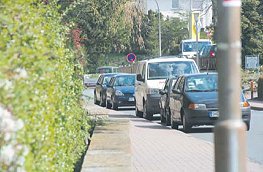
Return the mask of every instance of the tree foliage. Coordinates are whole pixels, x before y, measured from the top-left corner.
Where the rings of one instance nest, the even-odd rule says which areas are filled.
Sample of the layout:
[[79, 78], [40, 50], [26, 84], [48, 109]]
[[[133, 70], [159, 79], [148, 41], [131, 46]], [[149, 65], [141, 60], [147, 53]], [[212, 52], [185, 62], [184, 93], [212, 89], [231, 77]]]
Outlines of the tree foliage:
[[[73, 171], [74, 165], [79, 158], [85, 147], [85, 140], [88, 128], [87, 117], [80, 106], [79, 98], [81, 91], [81, 81], [78, 77], [82, 72], [82, 70], [76, 61], [73, 51], [67, 48], [65, 43], [67, 38], [68, 28], [62, 25], [56, 2], [50, 1], [44, 1], [20, 0], [2, 0], [0, 8], [0, 41], [0, 109], [4, 109], [12, 115], [12, 118], [20, 119], [23, 123], [24, 127], [15, 134], [10, 136], [9, 130], [5, 134], [1, 128], [0, 135], [0, 171], [20, 171], [24, 169], [27, 171]], [[14, 153], [9, 160], [4, 159], [5, 149], [10, 154]], [[0, 118], [3, 117], [0, 113]]]
[[244, 56], [247, 55], [259, 55], [260, 57], [261, 65], [263, 62], [263, 27], [262, 29], [263, 23], [263, 11], [262, 13], [263, 6], [263, 2], [259, 0], [243, 0], [242, 3], [242, 38], [241, 36], [242, 42], [242, 58], [244, 63]]

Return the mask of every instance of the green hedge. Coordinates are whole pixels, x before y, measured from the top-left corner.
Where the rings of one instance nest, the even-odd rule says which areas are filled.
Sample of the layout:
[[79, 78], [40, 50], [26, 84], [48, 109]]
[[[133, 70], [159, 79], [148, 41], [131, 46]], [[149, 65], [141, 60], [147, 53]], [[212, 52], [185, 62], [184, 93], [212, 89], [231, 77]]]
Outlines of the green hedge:
[[8, 145], [12, 145], [16, 155], [9, 161], [5, 161], [0, 158], [0, 171], [15, 171], [22, 169], [29, 171], [73, 171], [74, 165], [75, 164], [85, 148], [85, 138], [88, 134], [88, 119], [80, 105], [79, 99], [81, 92], [82, 82], [77, 76], [82, 75], [82, 69], [76, 64], [76, 60], [72, 51], [66, 47], [65, 43], [67, 38], [68, 28], [62, 25], [56, 4], [49, 0], [49, 4], [40, 3], [43, 0], [2, 0], [0, 3], [0, 61], [0, 107], [10, 112], [13, 120], [22, 120], [24, 127], [12, 135], [11, 139], [5, 139], [7, 133], [0, 131], [0, 155]]

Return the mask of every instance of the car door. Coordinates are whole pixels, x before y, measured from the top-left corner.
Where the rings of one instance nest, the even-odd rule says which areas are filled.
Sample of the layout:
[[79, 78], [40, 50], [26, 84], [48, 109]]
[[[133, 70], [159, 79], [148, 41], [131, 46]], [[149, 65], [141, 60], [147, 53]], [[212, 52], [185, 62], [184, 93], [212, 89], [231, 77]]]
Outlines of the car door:
[[96, 96], [96, 100], [100, 100], [100, 94], [102, 87], [103, 77], [105, 76], [101, 75], [98, 80], [96, 84], [95, 91], [95, 95], [93, 96]]
[[183, 76], [181, 76], [177, 81], [174, 86], [172, 90], [173, 90], [170, 96], [170, 106], [172, 118], [175, 121], [180, 122], [181, 120], [180, 112], [181, 110], [182, 105], [181, 101], [183, 100], [183, 95], [182, 93], [184, 85], [184, 80], [185, 80]]
[[111, 103], [111, 98], [114, 91], [114, 82], [115, 84], [116, 77], [112, 77], [109, 82], [106, 92], [106, 100]]
[[164, 87], [162, 90], [162, 94], [160, 100], [160, 107], [161, 109], [165, 109], [165, 108], [167, 105], [168, 92], [169, 84], [170, 86], [169, 82], [170, 84], [169, 80], [171, 79], [166, 79]]
[[144, 63], [142, 63], [138, 65], [137, 72], [137, 77], [139, 73], [140, 74], [142, 78], [141, 82], [140, 80], [139, 82], [138, 77], [135, 83], [135, 93], [136, 109], [137, 107], [138, 111], [141, 111], [142, 113], [143, 109], [143, 99], [146, 93], [145, 92], [146, 82], [145, 84], [146, 75], [145, 77], [146, 64]]
[[173, 90], [176, 90], [178, 87], [178, 85], [181, 79], [181, 77], [179, 77], [176, 82], [172, 87], [172, 92], [170, 93], [170, 97], [169, 106], [171, 114], [171, 118], [175, 119], [175, 101], [176, 95]]

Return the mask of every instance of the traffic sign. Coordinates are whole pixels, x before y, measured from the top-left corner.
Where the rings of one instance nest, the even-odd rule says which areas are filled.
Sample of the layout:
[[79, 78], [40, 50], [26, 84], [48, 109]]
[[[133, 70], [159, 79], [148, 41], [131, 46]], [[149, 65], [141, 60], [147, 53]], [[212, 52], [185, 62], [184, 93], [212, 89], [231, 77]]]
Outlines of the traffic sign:
[[129, 53], [126, 58], [129, 63], [133, 63], [136, 59], [136, 55], [133, 53]]

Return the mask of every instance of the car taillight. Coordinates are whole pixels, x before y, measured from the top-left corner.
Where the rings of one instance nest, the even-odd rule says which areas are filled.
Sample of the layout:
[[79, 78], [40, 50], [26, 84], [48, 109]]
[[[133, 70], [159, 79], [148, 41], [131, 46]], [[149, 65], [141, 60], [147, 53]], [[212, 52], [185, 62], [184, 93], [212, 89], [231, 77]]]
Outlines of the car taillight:
[[243, 107], [249, 107], [250, 105], [247, 101], [246, 102], [242, 102], [241, 105]]
[[214, 51], [210, 51], [210, 57], [215, 57], [215, 52]]

